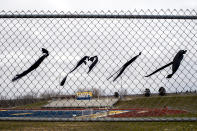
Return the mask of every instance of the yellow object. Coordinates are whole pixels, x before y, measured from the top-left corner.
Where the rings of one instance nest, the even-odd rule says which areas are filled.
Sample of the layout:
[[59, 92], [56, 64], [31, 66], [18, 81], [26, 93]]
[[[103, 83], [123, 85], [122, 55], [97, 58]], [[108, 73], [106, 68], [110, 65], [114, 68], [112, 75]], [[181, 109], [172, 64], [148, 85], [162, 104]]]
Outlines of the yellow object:
[[87, 96], [92, 97], [93, 95], [93, 93], [91, 92], [78, 92], [76, 93], [78, 97], [82, 97]]
[[108, 115], [112, 115], [124, 113], [129, 111], [109, 111]]
[[13, 115], [22, 115], [33, 114], [31, 113], [18, 113], [14, 114], [10, 114]]
[[127, 111], [123, 111], [120, 110], [116, 111], [112, 111], [100, 112], [93, 114], [80, 116], [76, 118], [94, 118], [105, 117], [109, 115], [121, 114], [122, 113], [129, 112]]

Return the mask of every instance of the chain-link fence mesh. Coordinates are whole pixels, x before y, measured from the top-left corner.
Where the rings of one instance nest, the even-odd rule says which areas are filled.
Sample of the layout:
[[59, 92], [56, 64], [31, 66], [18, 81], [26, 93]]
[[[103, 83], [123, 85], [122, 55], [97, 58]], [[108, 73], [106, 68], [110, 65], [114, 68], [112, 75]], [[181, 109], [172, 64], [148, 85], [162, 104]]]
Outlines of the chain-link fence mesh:
[[[67, 14], [54, 12], [1, 12], [0, 25], [0, 105], [0, 117], [4, 119], [53, 120], [64, 120], [68, 118], [74, 120], [80, 119], [85, 120], [125, 120], [128, 118], [135, 118], [134, 121], [141, 121], [138, 117], [148, 117], [143, 120], [149, 121], [153, 117], [165, 117], [165, 120], [175, 120], [174, 116], [183, 118], [177, 118], [177, 120], [196, 120], [197, 102], [197, 97], [196, 93], [197, 89], [197, 25], [196, 16], [197, 12], [195, 10], [151, 11], [118, 12], [68, 13]], [[169, 66], [149, 77], [144, 77], [170, 62], [174, 62]], [[187, 50], [186, 54], [182, 54], [183, 58], [181, 61], [181, 55], [175, 60], [175, 56], [181, 50]], [[172, 67], [177, 72], [170, 78], [166, 78], [172, 71]], [[73, 70], [84, 56], [87, 56], [80, 66]], [[89, 73], [92, 64], [94, 64], [92, 69]], [[161, 120], [164, 118], [159, 118], [155, 120]], [[121, 75], [117, 77], [121, 71]]]

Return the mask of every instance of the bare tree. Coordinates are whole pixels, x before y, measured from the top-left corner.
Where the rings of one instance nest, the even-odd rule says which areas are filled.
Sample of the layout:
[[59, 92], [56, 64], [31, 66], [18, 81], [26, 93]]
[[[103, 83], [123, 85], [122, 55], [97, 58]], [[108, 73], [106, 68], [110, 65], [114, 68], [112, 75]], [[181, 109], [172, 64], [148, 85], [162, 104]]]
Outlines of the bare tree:
[[166, 91], [164, 87], [160, 87], [159, 90], [159, 95], [162, 96], [166, 95]]
[[101, 92], [98, 88], [93, 88], [92, 90], [93, 94], [93, 98], [94, 97], [98, 98], [100, 96]]
[[45, 90], [44, 92], [40, 94], [40, 97], [44, 99], [50, 99], [54, 97], [59, 98], [57, 97], [62, 97], [63, 93], [59, 91], [60, 92], [55, 92], [54, 90], [50, 90], [49, 92], [49, 90]]
[[127, 89], [121, 88], [120, 93], [119, 91], [120, 96], [126, 96], [127, 94]]
[[0, 96], [0, 100], [6, 100], [8, 98], [5, 96]]
[[36, 92], [31, 91], [26, 94], [22, 96], [18, 96], [17, 99], [34, 99], [38, 97], [36, 96], [38, 96]]
[[82, 92], [87, 91], [87, 90], [83, 88], [79, 88], [78, 87], [77, 92]]
[[118, 92], [114, 92], [114, 97], [117, 98], [119, 97], [119, 93]]
[[145, 94], [143, 94], [147, 97], [149, 97], [151, 93], [150, 90], [151, 89], [146, 88], [145, 90]]

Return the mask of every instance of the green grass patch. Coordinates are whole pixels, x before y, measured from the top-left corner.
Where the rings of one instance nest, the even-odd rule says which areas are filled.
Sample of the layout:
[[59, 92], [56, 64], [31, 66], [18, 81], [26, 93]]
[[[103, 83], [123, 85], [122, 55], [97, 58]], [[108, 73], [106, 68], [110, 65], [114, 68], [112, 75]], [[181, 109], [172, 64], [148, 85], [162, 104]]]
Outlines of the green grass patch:
[[111, 130], [116, 131], [136, 131], [140, 130], [147, 131], [153, 131], [157, 130], [164, 131], [168, 130], [172, 131], [179, 130], [197, 130], [197, 122], [23, 122], [17, 121], [19, 122], [9, 121], [0, 121], [0, 130], [30, 130], [28, 131], [35, 130], [63, 130], [74, 131], [72, 130], [79, 131], [85, 131], [89, 130], [100, 131], [107, 131]]
[[18, 106], [13, 109], [41, 109], [42, 107], [43, 106], [47, 104], [48, 104], [48, 100], [43, 100], [45, 101], [36, 102], [32, 104], [22, 105], [24, 106]]
[[143, 97], [131, 97], [131, 100], [121, 100], [117, 103], [115, 104], [114, 108], [149, 108], [164, 108], [162, 107], [167, 106], [169, 108], [173, 109], [186, 110], [190, 112], [197, 112], [197, 95], [176, 95], [174, 96], [161, 96]]
[[[170, 96], [160, 96], [142, 97], [134, 97], [130, 96], [126, 97], [131, 99], [129, 100], [121, 100], [117, 103], [114, 106], [114, 108], [135, 108], [162, 108], [165, 106], [166, 106], [170, 109], [174, 109], [183, 110], [189, 111], [191, 115], [197, 115], [194, 113], [197, 113], [197, 95], [172, 95]], [[41, 109], [44, 105], [48, 104], [48, 100], [43, 100], [45, 101], [42, 101], [31, 104], [15, 107], [15, 109]]]

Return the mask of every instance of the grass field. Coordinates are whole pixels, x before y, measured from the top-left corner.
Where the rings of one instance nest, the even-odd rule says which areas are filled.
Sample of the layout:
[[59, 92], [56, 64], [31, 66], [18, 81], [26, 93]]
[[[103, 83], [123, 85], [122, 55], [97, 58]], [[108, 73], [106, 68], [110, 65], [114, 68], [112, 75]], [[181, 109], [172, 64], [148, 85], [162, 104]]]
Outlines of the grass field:
[[[186, 130], [193, 131], [197, 130], [197, 122], [36, 122], [8, 121], [0, 121], [0, 130], [30, 130], [28, 131], [35, 130], [70, 130], [68, 131], [77, 130], [84, 131], [88, 130], [101, 131], [115, 130], [120, 131], [128, 131], [132, 130], [133, 131], [137, 130], [152, 131], [158, 130], [162, 131], [175, 131], [179, 130], [184, 131]], [[178, 117], [197, 117], [197, 96], [195, 95], [185, 95], [177, 96], [179, 95], [176, 95], [172, 96], [166, 96], [162, 97], [158, 96], [146, 97], [130, 97], [121, 100], [113, 107], [116, 108], [164, 108], [162, 107], [166, 106], [169, 108], [176, 109], [183, 109], [188, 111], [189, 113], [185, 114], [175, 115], [162, 116], [165, 117]], [[20, 109], [40, 109], [43, 105], [47, 104], [47, 100], [42, 102], [36, 103], [28, 105], [17, 107], [15, 108]]]
[[[119, 101], [119, 102], [115, 104], [113, 108], [121, 109], [124, 108], [124, 109], [131, 108], [162, 108], [165, 106], [166, 106], [170, 109], [172, 109], [185, 110], [189, 112], [187, 114], [171, 115], [167, 115], [162, 117], [174, 117], [172, 116], [181, 117], [197, 117], [197, 95], [168, 95], [166, 96], [160, 96], [142, 97], [143, 96], [139, 97], [127, 96], [127, 97]], [[46, 100], [44, 101], [35, 103], [22, 106], [15, 107], [14, 109], [41, 109], [43, 105], [47, 104], [49, 102]]]
[[197, 117], [197, 95], [174, 95], [170, 96], [160, 96], [144, 97], [140, 97], [130, 98], [130, 101], [128, 97], [126, 100], [122, 100], [115, 104], [114, 108], [122, 109], [120, 108], [162, 108], [165, 106], [169, 108], [170, 109], [186, 110], [189, 113], [185, 114], [173, 115], [167, 115], [162, 117]]
[[[165, 96], [160, 96], [142, 97], [137, 97], [129, 96], [126, 98], [121, 100], [117, 103], [115, 104], [113, 108], [119, 108], [117, 109], [125, 108], [123, 109], [130, 108], [162, 108], [165, 106], [169, 107], [167, 108], [177, 109], [186, 110], [190, 112], [197, 112], [197, 95], [169, 95]], [[48, 103], [48, 101], [46, 100], [44, 101], [35, 103], [22, 106], [15, 107], [14, 109], [42, 109], [40, 108]]]
[[42, 106], [48, 104], [48, 101], [47, 100], [43, 100], [45, 101], [38, 102], [31, 104], [20, 106], [18, 106], [12, 109], [41, 109]]
[[78, 131], [88, 131], [86, 130], [93, 131], [111, 131], [109, 130], [118, 131], [140, 131], [138, 130], [147, 131], [188, 131], [193, 131], [197, 130], [197, 122], [8, 122], [0, 121], [0, 130], [27, 130], [29, 131], [34, 130], [39, 131], [53, 130], [59, 130]]
[[186, 110], [190, 112], [197, 112], [197, 95], [176, 95], [172, 96], [161, 96], [143, 97], [136, 97], [130, 100], [122, 100], [117, 103], [114, 107], [115, 108], [163, 108], [165, 106], [169, 107], [167, 108], [177, 109]]

